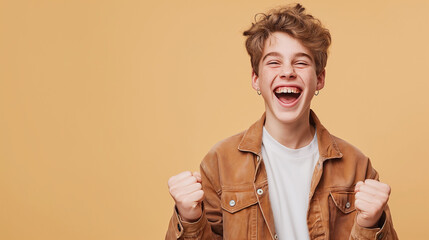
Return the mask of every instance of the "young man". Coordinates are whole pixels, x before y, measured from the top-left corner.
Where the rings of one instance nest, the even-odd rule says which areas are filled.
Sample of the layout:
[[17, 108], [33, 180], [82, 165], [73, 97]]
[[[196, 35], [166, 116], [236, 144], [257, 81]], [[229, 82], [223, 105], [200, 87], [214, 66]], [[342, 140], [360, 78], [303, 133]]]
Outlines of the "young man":
[[296, 239], [397, 239], [387, 203], [391, 187], [378, 181], [378, 174], [372, 167], [368, 158], [350, 144], [332, 135], [326, 130], [310, 107], [312, 98], [324, 87], [327, 53], [331, 40], [330, 34], [317, 19], [306, 13], [301, 5], [297, 5], [272, 11], [263, 16], [243, 34], [247, 36], [246, 45], [253, 67], [252, 86], [264, 99], [266, 113], [247, 130], [224, 140], [215, 145], [202, 161], [199, 173], [184, 172], [170, 178], [168, 182], [170, 192], [176, 204], [165, 239], [279, 239], [283, 240]]

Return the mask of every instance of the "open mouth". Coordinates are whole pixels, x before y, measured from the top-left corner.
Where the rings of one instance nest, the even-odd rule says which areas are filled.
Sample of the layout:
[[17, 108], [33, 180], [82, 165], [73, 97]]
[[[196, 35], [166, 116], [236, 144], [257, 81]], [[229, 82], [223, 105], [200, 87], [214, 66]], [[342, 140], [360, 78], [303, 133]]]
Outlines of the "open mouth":
[[296, 87], [279, 87], [275, 89], [274, 92], [276, 96], [282, 103], [289, 104], [294, 103], [300, 96], [302, 92], [302, 91], [300, 88]]

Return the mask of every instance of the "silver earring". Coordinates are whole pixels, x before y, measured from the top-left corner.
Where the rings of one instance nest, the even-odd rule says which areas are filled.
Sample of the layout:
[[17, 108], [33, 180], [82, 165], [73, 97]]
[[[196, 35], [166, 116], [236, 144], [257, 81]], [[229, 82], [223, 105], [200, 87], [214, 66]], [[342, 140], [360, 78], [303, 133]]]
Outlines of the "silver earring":
[[257, 90], [257, 94], [260, 95], [261, 95], [261, 92], [259, 88]]
[[319, 90], [316, 90], [314, 95], [317, 96], [319, 95]]

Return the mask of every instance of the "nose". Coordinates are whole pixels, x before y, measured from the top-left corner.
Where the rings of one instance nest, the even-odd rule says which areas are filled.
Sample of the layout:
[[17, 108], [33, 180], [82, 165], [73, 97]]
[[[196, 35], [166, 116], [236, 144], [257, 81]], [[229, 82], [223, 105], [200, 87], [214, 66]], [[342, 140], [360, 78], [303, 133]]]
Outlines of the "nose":
[[284, 65], [280, 74], [280, 76], [282, 79], [286, 79], [291, 80], [296, 78], [297, 76], [297, 75], [293, 67], [294, 66], [288, 65]]

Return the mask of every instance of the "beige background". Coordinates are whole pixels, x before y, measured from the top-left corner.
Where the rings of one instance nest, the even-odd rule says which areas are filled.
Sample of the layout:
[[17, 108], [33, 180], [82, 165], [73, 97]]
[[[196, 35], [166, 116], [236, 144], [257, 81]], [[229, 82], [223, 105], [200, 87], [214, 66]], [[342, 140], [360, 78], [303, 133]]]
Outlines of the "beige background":
[[[241, 33], [252, 23], [254, 14], [282, 4], [287, 1], [122, 1], [60, 1], [50, 0], [26, 1], [0, 0], [0, 239], [10, 240], [15, 239], [163, 239], [173, 207], [166, 183], [169, 177], [185, 170], [197, 170], [200, 161], [212, 145], [224, 138], [245, 129], [262, 115], [263, 101], [250, 87], [250, 65]], [[428, 129], [429, 115], [429, 5], [428, 1], [343, 1], [301, 1], [309, 12], [320, 18], [331, 31], [333, 43], [327, 69], [327, 85], [313, 101], [313, 107], [326, 127], [334, 134], [354, 144], [371, 158], [383, 181], [389, 183], [393, 190], [390, 201], [394, 224], [401, 239], [427, 239], [429, 162]]]

